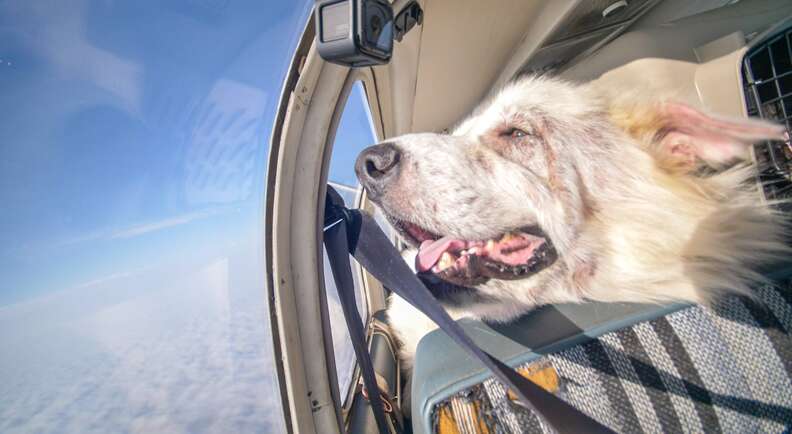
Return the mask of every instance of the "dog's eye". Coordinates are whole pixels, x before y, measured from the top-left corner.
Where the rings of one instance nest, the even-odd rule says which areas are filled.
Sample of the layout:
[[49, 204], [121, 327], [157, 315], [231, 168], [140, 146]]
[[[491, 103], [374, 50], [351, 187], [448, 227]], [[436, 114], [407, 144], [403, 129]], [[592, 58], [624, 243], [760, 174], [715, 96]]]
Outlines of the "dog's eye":
[[503, 135], [512, 138], [521, 138], [525, 137], [529, 135], [528, 133], [522, 130], [516, 128], [512, 128], [506, 131], [505, 131]]

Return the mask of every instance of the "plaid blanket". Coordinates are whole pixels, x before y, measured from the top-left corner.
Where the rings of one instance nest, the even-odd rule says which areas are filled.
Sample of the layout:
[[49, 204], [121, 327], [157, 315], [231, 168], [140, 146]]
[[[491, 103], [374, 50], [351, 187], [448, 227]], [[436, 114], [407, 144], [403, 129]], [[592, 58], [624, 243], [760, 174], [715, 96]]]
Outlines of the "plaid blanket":
[[[792, 422], [792, 284], [787, 282], [779, 286], [768, 285], [757, 289], [757, 300], [733, 296], [725, 297], [712, 307], [692, 306], [662, 317], [609, 333], [580, 345], [542, 357], [520, 368], [521, 373], [615, 431], [627, 433], [725, 432], [730, 433], [766, 432], [773, 433], [788, 432]], [[513, 433], [543, 433], [552, 431], [540, 418], [517, 403], [514, 395], [496, 380], [490, 379], [458, 393], [435, 406], [432, 419], [435, 432], [443, 434]]]

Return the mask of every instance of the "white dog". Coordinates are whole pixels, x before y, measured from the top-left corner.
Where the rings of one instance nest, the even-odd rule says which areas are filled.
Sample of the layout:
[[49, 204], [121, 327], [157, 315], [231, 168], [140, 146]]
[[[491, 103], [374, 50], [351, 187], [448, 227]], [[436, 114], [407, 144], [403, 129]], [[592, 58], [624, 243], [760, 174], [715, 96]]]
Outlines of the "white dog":
[[[593, 85], [577, 85], [549, 78], [528, 78], [509, 85], [450, 134], [409, 134], [366, 149], [357, 157], [356, 172], [366, 190], [408, 242], [418, 248], [414, 264], [420, 277], [456, 318], [465, 315], [496, 321], [508, 321], [541, 304], [590, 300], [634, 302], [681, 300], [702, 303], [724, 290], [748, 293], [752, 283], [762, 278], [755, 270], [758, 264], [787, 256], [782, 216], [763, 205], [754, 179], [756, 171], [749, 161], [750, 145], [763, 139], [787, 139], [784, 127], [757, 120], [724, 118], [707, 115], [685, 104], [609, 94]], [[419, 339], [435, 325], [397, 296], [388, 308], [391, 324], [403, 345], [401, 355], [409, 366]]]

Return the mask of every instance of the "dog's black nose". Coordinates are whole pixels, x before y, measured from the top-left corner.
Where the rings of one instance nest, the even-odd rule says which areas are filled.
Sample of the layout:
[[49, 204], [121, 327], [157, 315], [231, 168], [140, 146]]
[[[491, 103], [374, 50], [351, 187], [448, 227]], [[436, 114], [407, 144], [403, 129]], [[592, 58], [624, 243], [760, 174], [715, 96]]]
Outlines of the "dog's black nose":
[[401, 158], [401, 153], [397, 147], [391, 143], [384, 143], [364, 149], [359, 155], [355, 164], [355, 170], [358, 178], [363, 186], [367, 191], [370, 199], [375, 199], [383, 194], [389, 182], [396, 177], [398, 173], [399, 165]]

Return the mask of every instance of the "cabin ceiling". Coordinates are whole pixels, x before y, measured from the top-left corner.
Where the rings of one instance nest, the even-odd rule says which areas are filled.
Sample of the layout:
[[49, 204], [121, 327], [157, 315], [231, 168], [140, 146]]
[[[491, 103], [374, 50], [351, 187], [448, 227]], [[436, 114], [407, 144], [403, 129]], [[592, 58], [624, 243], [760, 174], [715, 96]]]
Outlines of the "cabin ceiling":
[[449, 127], [461, 119], [485, 96], [511, 56], [542, 4], [542, 0], [500, 0], [495, 2], [475, 0], [429, 0], [424, 3], [424, 21], [418, 58], [412, 126], [412, 131], [437, 131]]
[[[391, 120], [388, 135], [445, 130], [460, 122], [492, 91], [520, 71], [551, 71], [555, 65], [584, 57], [631, 26], [635, 27], [645, 20], [666, 23], [734, 3], [734, 0], [704, 0], [691, 3], [686, 0], [630, 0], [623, 14], [603, 19], [602, 11], [618, 0], [419, 0], [424, 12], [423, 24], [414, 28], [402, 42], [395, 44], [391, 64], [375, 68], [375, 75], [388, 85], [381, 89], [390, 105], [385, 109]], [[394, 7], [398, 11], [409, 0], [395, 0]], [[754, 0], [740, 0], [746, 3], [762, 3]]]

